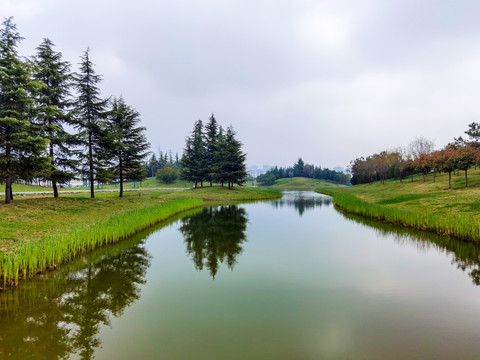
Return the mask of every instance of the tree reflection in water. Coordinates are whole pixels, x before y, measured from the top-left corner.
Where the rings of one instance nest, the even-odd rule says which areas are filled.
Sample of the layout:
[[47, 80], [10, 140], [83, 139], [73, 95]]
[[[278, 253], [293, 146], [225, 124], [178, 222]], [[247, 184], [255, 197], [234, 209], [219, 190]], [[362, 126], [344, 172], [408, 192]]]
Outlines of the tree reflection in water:
[[333, 202], [331, 197], [326, 196], [318, 194], [311, 192], [300, 191], [298, 192], [285, 192], [282, 198], [272, 202], [271, 203], [275, 208], [294, 207], [298, 212], [301, 217], [305, 211], [309, 210], [313, 210], [318, 207], [326, 206], [330, 206]]
[[138, 236], [120, 243], [100, 249], [46, 277], [23, 282], [19, 288], [4, 294], [0, 297], [0, 359], [67, 359], [73, 354], [79, 355], [81, 359], [92, 359], [96, 348], [100, 346], [98, 334], [101, 325], [109, 325], [112, 316], [118, 316], [140, 296], [139, 285], [144, 284], [146, 271], [150, 264], [150, 256]]
[[219, 267], [219, 262], [225, 262], [230, 269], [233, 269], [236, 262], [236, 257], [243, 251], [241, 244], [247, 241], [245, 232], [247, 227], [248, 218], [245, 209], [230, 204], [230, 206], [212, 207], [203, 208], [203, 211], [191, 216], [181, 219], [181, 225], [179, 229], [184, 237], [187, 249], [187, 253], [191, 256], [197, 270], [201, 270], [205, 267], [209, 270], [212, 277], [215, 278]]
[[452, 255], [452, 264], [457, 266], [457, 268], [467, 272], [475, 285], [480, 285], [480, 246], [476, 244], [470, 243], [452, 238], [435, 234], [397, 226], [378, 221], [376, 221], [348, 213], [342, 212], [344, 217], [357, 223], [362, 224], [370, 228], [374, 228], [382, 236], [392, 236], [395, 242], [402, 245], [414, 246], [422, 251], [431, 248], [435, 248], [444, 252]]

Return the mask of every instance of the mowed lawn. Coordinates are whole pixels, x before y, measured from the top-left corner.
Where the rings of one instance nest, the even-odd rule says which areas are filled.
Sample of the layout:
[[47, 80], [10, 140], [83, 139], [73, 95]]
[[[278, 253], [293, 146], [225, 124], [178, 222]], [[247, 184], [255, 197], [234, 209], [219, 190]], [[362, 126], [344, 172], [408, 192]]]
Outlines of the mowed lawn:
[[480, 226], [480, 169], [470, 169], [468, 173], [468, 188], [465, 187], [465, 179], [463, 170], [452, 176], [452, 188], [448, 190], [448, 174], [438, 174], [433, 182], [433, 174], [427, 175], [424, 182], [422, 175], [417, 175], [405, 179], [401, 183], [398, 179], [386, 181], [384, 185], [379, 182], [348, 187], [328, 188], [336, 193], [345, 192], [353, 194], [370, 203], [418, 212], [433, 213], [443, 216], [459, 215], [478, 220]]
[[343, 185], [339, 185], [323, 180], [314, 179], [301, 177], [291, 177], [293, 178], [281, 179], [277, 180], [275, 185], [269, 186], [270, 188], [281, 191], [282, 190], [313, 190], [320, 187], [324, 188], [329, 187], [335, 187], [339, 186], [346, 187]]
[[230, 190], [225, 187], [215, 186], [196, 189], [180, 190], [168, 190], [133, 192], [127, 192], [124, 198], [118, 198], [118, 193], [97, 193], [95, 199], [89, 199], [89, 193], [75, 194], [62, 194], [57, 200], [50, 196], [35, 197], [31, 196], [17, 196], [11, 204], [0, 203], [0, 252], [10, 252], [22, 244], [31, 241], [38, 241], [55, 233], [65, 233], [76, 229], [83, 228], [101, 222], [118, 213], [145, 206], [161, 205], [163, 200], [181, 198], [195, 198], [207, 201], [228, 201], [251, 200], [277, 197], [281, 195], [273, 190], [254, 188], [236, 187]]

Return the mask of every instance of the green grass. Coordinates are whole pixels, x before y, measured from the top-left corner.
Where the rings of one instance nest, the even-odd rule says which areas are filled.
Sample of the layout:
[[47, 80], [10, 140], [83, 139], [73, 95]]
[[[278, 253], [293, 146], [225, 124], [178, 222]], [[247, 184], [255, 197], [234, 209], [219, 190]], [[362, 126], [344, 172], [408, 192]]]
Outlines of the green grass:
[[458, 175], [452, 175], [452, 189], [448, 190], [448, 174], [437, 175], [434, 183], [432, 174], [428, 175], [423, 183], [423, 176], [416, 175], [413, 182], [409, 179], [403, 181], [395, 180], [390, 180], [382, 184], [378, 182], [342, 188], [322, 188], [317, 191], [333, 195], [335, 204], [346, 211], [367, 217], [391, 223], [437, 233], [443, 235], [453, 236], [463, 240], [480, 242], [480, 170], [471, 169], [469, 173], [469, 188], [465, 187], [463, 171]]
[[13, 254], [0, 254], [0, 268], [2, 275], [4, 288], [8, 285], [16, 285], [20, 278], [26, 278], [49, 269], [53, 269], [62, 264], [103, 245], [114, 243], [127, 238], [157, 223], [183, 212], [203, 205], [203, 201], [196, 199], [176, 199], [157, 204], [134, 209], [122, 213], [118, 213], [92, 226], [85, 226], [77, 228], [72, 228], [64, 232], [51, 234], [41, 241], [27, 243], [20, 247]]
[[120, 240], [176, 213], [201, 205], [205, 201], [245, 201], [281, 197], [280, 193], [267, 189], [236, 187], [230, 190], [225, 187], [215, 186], [195, 189], [179, 190], [156, 190], [126, 193], [126, 197], [118, 198], [118, 193], [98, 193], [96, 199], [90, 199], [88, 193], [63, 195], [57, 199], [48, 196], [36, 197], [30, 196], [16, 197], [12, 204], [0, 203], [0, 281], [3, 277], [4, 284], [16, 284], [19, 279], [57, 266], [96, 247]]
[[250, 200], [269, 199], [281, 197], [281, 194], [277, 191], [267, 188], [251, 188], [236, 186], [229, 190], [226, 186], [222, 187], [218, 185], [214, 185], [213, 187], [206, 186], [202, 188], [182, 190], [177, 190], [173, 192], [169, 190], [152, 190], [150, 194], [153, 197], [161, 199], [169, 199], [181, 197], [201, 199], [205, 201], [243, 201]]
[[341, 185], [335, 184], [327, 181], [301, 177], [295, 177], [291, 178], [285, 179], [280, 179], [276, 181], [275, 185], [270, 186], [268, 187], [277, 190], [312, 190], [316, 188], [323, 187], [321, 188], [330, 187], [344, 187]]

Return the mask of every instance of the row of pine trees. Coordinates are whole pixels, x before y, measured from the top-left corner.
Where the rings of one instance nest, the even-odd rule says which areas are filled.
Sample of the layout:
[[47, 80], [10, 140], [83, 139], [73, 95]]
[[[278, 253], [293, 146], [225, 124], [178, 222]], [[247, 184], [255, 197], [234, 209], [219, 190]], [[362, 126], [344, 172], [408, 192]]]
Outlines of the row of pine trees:
[[51, 181], [55, 198], [58, 197], [58, 185], [77, 178], [89, 181], [93, 199], [95, 182], [100, 183], [118, 179], [120, 184], [120, 197], [123, 197], [123, 183], [124, 179], [141, 180], [145, 175], [144, 161], [149, 145], [145, 136], [145, 128], [140, 126], [140, 114], [126, 103], [122, 97], [105, 99], [100, 97], [99, 84], [103, 77], [96, 74], [88, 49], [82, 54], [78, 73], [72, 73], [70, 63], [64, 60], [61, 52], [54, 51], [54, 44], [47, 38], [36, 48], [36, 53], [30, 60], [18, 56], [17, 48], [22, 39], [11, 17], [2, 22], [0, 33], [0, 182], [5, 183], [5, 203], [13, 201], [12, 183], [20, 180], [29, 181], [35, 178], [41, 178]]
[[230, 189], [235, 184], [241, 185], [245, 180], [247, 176], [246, 165], [245, 166], [246, 155], [242, 150], [242, 143], [236, 138], [236, 134], [232, 126], [229, 126], [226, 131], [218, 124], [213, 113], [204, 127], [202, 120], [196, 121], [191, 136], [186, 139], [186, 143], [181, 161], [182, 176], [185, 180], [194, 182], [196, 188], [200, 184], [203, 188], [203, 182], [209, 182], [211, 187], [213, 182], [220, 183], [223, 187], [226, 183]]

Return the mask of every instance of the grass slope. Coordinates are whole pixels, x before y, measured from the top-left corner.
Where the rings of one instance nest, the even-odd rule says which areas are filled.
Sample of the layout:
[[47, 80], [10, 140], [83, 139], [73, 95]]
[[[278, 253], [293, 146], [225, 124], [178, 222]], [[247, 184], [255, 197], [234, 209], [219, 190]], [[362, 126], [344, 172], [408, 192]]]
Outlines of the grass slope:
[[471, 169], [469, 173], [469, 187], [465, 188], [465, 180], [463, 171], [458, 175], [452, 175], [452, 189], [448, 190], [448, 174], [441, 174], [436, 176], [435, 182], [433, 182], [433, 174], [428, 175], [424, 183], [422, 175], [413, 176], [413, 183], [410, 178], [403, 181], [395, 180], [390, 180], [382, 184], [378, 182], [342, 188], [320, 188], [319, 192], [332, 194], [336, 204], [348, 211], [365, 216], [397, 224], [435, 232], [441, 234], [454, 236], [466, 240], [480, 242], [480, 170]]
[[283, 190], [312, 190], [320, 187], [324, 188], [331, 187], [343, 187], [343, 185], [336, 184], [322, 180], [300, 177], [295, 177], [291, 178], [285, 179], [280, 179], [276, 181], [275, 185], [268, 187], [279, 191]]

